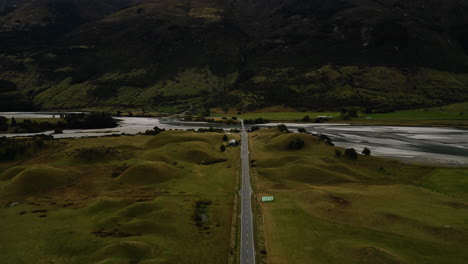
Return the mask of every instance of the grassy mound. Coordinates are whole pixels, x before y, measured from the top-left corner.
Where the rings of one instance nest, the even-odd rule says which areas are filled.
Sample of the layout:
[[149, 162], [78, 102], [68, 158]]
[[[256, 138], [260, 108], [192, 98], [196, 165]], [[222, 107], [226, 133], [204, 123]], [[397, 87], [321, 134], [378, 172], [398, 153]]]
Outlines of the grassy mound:
[[157, 162], [145, 162], [134, 165], [129, 168], [120, 175], [117, 179], [118, 181], [131, 184], [140, 185], [144, 185], [155, 184], [163, 182], [173, 178], [177, 175], [177, 171], [175, 168], [164, 162], [155, 161]]
[[219, 159], [215, 157], [215, 156], [208, 152], [200, 149], [184, 149], [181, 153], [181, 158], [186, 161], [198, 164], [209, 164]]
[[154, 219], [164, 219], [169, 222], [171, 218], [164, 206], [156, 202], [144, 202], [142, 203], [138, 203], [132, 204], [123, 208], [111, 211], [107, 210], [106, 218], [96, 223], [95, 230], [99, 231], [106, 236], [123, 236], [127, 237], [134, 236], [140, 236], [144, 234], [165, 234], [170, 235], [173, 230], [163, 222]]
[[[189, 133], [181, 131], [166, 131], [154, 137], [148, 141], [145, 145], [150, 148], [159, 148], [171, 143], [191, 142], [195, 141], [199, 141], [211, 144], [209, 145], [218, 143], [215, 137], [213, 137], [212, 133]], [[221, 140], [222, 134], [215, 134], [219, 136], [219, 140]]]
[[120, 152], [113, 148], [103, 147], [94, 147], [92, 148], [88, 148], [76, 149], [71, 155], [71, 159], [76, 162], [87, 162], [85, 163], [94, 162], [100, 162], [112, 160], [117, 158]]
[[268, 169], [264, 169], [260, 174], [265, 177], [274, 181], [278, 181], [291, 180], [311, 184], [326, 184], [344, 182], [355, 182], [356, 179], [348, 175], [334, 172], [317, 167], [312, 165], [304, 164], [292, 164], [280, 168]]
[[213, 148], [219, 145], [213, 145], [206, 142], [195, 139], [193, 141], [173, 142], [167, 144], [159, 148], [147, 151], [143, 156], [144, 159], [155, 161], [163, 161], [168, 163], [172, 163], [172, 161], [183, 161], [198, 164], [210, 164], [218, 162], [220, 159], [216, 154]]
[[290, 155], [292, 156], [286, 156], [279, 158], [274, 158], [264, 159], [257, 161], [257, 165], [260, 167], [265, 168], [274, 168], [281, 167], [287, 164], [302, 163], [306, 163], [310, 161], [305, 157], [303, 156], [294, 156]]
[[69, 170], [56, 168], [47, 166], [39, 166], [26, 169], [11, 179], [4, 187], [4, 192], [12, 194], [28, 194], [44, 192], [48, 191], [54, 188], [66, 185], [73, 181], [74, 177], [78, 176], [78, 173]]
[[358, 263], [381, 264], [397, 264], [402, 263], [399, 259], [392, 254], [383, 249], [371, 246], [364, 246], [356, 248], [355, 248], [352, 255], [356, 259]]
[[7, 181], [13, 178], [18, 174], [24, 170], [25, 168], [21, 166], [15, 166], [8, 169], [0, 175], [0, 181]]
[[274, 151], [286, 151], [291, 150], [289, 146], [292, 141], [296, 140], [300, 140], [304, 141], [304, 149], [307, 149], [314, 145], [317, 145], [320, 141], [318, 138], [310, 135], [302, 134], [295, 134], [292, 133], [288, 134], [280, 134], [268, 140], [265, 145], [265, 148]]
[[123, 259], [128, 261], [124, 263], [139, 263], [141, 259], [147, 256], [151, 255], [151, 247], [147, 244], [143, 242], [131, 241], [123, 241], [121, 242], [113, 243], [99, 250], [92, 255], [91, 258], [94, 263], [119, 263], [118, 261]]
[[170, 164], [173, 162], [168, 156], [166, 153], [162, 153], [159, 149], [151, 149], [153, 150], [146, 151], [141, 157], [146, 160], [153, 161], [159, 161], [164, 162]]

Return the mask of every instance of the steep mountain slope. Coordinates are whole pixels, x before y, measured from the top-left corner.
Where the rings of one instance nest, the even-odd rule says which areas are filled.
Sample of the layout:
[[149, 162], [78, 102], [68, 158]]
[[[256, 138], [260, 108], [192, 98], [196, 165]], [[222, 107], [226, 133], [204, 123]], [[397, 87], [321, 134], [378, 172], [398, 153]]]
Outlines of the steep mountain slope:
[[25, 105], [43, 108], [72, 108], [95, 107], [130, 108], [143, 107], [176, 111], [173, 107], [193, 102], [203, 107], [228, 104], [239, 109], [252, 108], [281, 103], [296, 107], [317, 108], [337, 108], [347, 106], [356, 106], [385, 111], [395, 109], [437, 105], [455, 101], [467, 100], [468, 76], [463, 73], [468, 67], [468, 2], [461, 0], [382, 0], [378, 1], [366, 0], [215, 0], [118, 0], [24, 0], [0, 15], [0, 48], [4, 51], [0, 57], [0, 95], [2, 109], [15, 109]]

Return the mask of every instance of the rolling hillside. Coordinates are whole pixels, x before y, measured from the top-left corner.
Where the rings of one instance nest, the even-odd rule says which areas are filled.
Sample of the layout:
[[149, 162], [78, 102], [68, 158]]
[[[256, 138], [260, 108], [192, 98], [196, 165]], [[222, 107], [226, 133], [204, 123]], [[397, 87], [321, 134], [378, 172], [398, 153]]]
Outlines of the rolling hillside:
[[437, 1], [405, 0], [319, 0], [256, 1], [204, 0], [139, 0], [100, 1], [80, 0], [5, 0], [0, 2], [0, 110], [16, 110], [32, 108], [53, 109], [70, 109], [100, 107], [119, 109], [144, 107], [161, 111], [176, 111], [189, 103], [201, 108], [226, 105], [243, 111], [278, 104], [299, 108], [328, 109], [354, 106], [381, 111], [440, 105], [467, 100], [468, 74], [464, 74], [468, 68], [468, 3], [459, 0]]

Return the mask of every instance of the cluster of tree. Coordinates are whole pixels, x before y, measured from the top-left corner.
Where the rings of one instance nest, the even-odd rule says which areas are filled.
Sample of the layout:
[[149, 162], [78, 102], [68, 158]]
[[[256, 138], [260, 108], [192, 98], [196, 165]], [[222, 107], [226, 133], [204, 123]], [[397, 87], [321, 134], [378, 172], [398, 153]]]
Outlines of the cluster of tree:
[[358, 118], [358, 113], [356, 109], [342, 109], [341, 112], [341, 118], [344, 120], [349, 120], [353, 118]]
[[261, 129], [257, 126], [253, 126], [250, 128], [250, 132], [253, 132], [256, 131]]
[[45, 147], [45, 142], [54, 138], [46, 135], [40, 135], [32, 138], [24, 139], [20, 139], [8, 138], [4, 137], [0, 138], [0, 161], [10, 161], [27, 155], [31, 155]]
[[287, 127], [286, 125], [282, 124], [281, 124], [277, 126], [277, 128], [280, 132], [285, 133], [291, 133]]
[[264, 119], [261, 117], [254, 119], [248, 119], [244, 120], [244, 123], [247, 124], [264, 124], [269, 123], [269, 120]]
[[7, 131], [9, 128], [8, 119], [2, 116], [0, 116], [0, 131]]
[[[348, 148], [350, 149], [346, 149], [344, 155], [347, 159], [352, 160], [356, 160], [358, 159], [358, 155], [357, 151], [353, 148]], [[371, 150], [366, 147], [365, 147], [362, 152], [362, 155], [366, 156], [370, 156], [371, 154]], [[336, 157], [340, 157], [343, 155], [342, 151], [338, 150], [335, 150], [335, 155]]]
[[200, 128], [196, 131], [199, 133], [212, 132], [220, 133], [224, 133], [224, 130], [220, 128], [215, 128], [212, 127], [208, 128]]
[[151, 130], [146, 130], [144, 134], [145, 135], [156, 135], [160, 134], [160, 133], [165, 131], [165, 129], [162, 129], [156, 126]]
[[320, 134], [320, 140], [331, 146], [334, 146], [334, 143], [333, 143], [331, 138], [328, 136], [324, 134]]
[[318, 117], [313, 119], [309, 116], [308, 115], [304, 117], [300, 120], [298, 121], [303, 122], [307, 122], [320, 123], [325, 122], [330, 120], [327, 118], [322, 117]]
[[82, 113], [78, 114], [73, 113], [71, 114], [67, 114], [64, 119], [65, 123], [65, 128], [76, 129], [89, 129], [108, 128], [112, 128], [118, 126], [118, 121], [115, 119], [108, 113], [100, 112], [102, 113], [94, 113], [86, 114]]
[[4, 117], [0, 117], [0, 131], [7, 131], [11, 128], [14, 133], [36, 133], [53, 130], [55, 134], [59, 134], [65, 129], [87, 129], [110, 128], [116, 127], [118, 123], [109, 113], [96, 113], [86, 114], [82, 113], [78, 114], [72, 113], [64, 116], [64, 120], [56, 123], [53, 123], [45, 121], [38, 122], [28, 119], [23, 120], [22, 122], [18, 122], [13, 116], [9, 125], [8, 120]]

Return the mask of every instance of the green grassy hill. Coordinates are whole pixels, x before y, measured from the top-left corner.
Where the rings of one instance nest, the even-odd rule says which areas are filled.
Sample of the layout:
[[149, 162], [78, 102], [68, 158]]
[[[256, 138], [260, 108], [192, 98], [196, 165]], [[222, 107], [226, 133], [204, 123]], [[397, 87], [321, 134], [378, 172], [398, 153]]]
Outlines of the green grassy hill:
[[[222, 263], [234, 258], [235, 242], [230, 242], [235, 235], [233, 216], [236, 211], [237, 176], [240, 164], [238, 148], [231, 147], [221, 154], [219, 147], [223, 142], [223, 133], [203, 133], [168, 131], [156, 136], [129, 136], [59, 140], [45, 143], [45, 147], [33, 156], [0, 163], [0, 203], [4, 205], [0, 209], [2, 224], [0, 228], [1, 240], [0, 253], [3, 263], [100, 263]], [[199, 163], [184, 156], [189, 145], [191, 150], [207, 151], [224, 161], [210, 165]], [[82, 153], [113, 153], [110, 155], [87, 155], [87, 159], [82, 159]]]
[[[349, 160], [345, 156], [337, 157], [334, 150], [341, 150], [322, 143], [318, 138], [310, 135], [282, 134], [276, 129], [254, 131], [251, 137], [252, 157], [255, 161], [254, 174], [254, 185], [257, 191], [256, 195], [260, 245], [260, 258], [270, 263], [464, 263], [468, 257], [465, 248], [468, 242], [468, 227], [466, 222], [468, 203], [466, 195], [468, 168], [438, 168], [430, 166], [405, 164], [397, 161], [374, 157], [359, 156], [357, 160]], [[288, 143], [298, 137], [305, 142], [303, 150], [291, 150]], [[274, 196], [275, 201], [271, 203], [261, 203], [261, 196]]]

